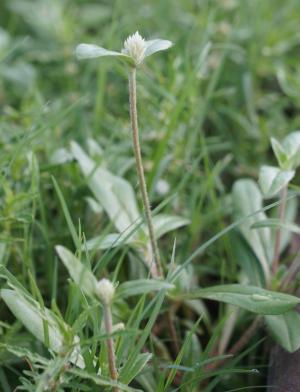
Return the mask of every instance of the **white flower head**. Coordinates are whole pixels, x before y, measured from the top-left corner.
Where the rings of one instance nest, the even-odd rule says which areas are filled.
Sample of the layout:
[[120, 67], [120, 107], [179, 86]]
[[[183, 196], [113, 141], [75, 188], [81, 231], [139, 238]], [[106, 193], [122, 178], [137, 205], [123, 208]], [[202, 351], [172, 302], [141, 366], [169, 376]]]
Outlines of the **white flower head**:
[[124, 45], [124, 47], [121, 52], [131, 57], [134, 61], [136, 65], [138, 65], [142, 63], [145, 57], [147, 46], [145, 39], [140, 35], [138, 31], [136, 33], [130, 36], [125, 40]]
[[96, 293], [101, 302], [105, 305], [110, 305], [112, 302], [115, 292], [115, 288], [113, 284], [110, 280], [103, 278], [96, 284]]
[[101, 57], [106, 56], [116, 56], [120, 58], [128, 61], [131, 65], [138, 66], [143, 62], [145, 58], [159, 51], [166, 50], [172, 46], [172, 42], [167, 40], [158, 39], [150, 40], [146, 40], [137, 32], [127, 38], [124, 43], [124, 48], [120, 52], [116, 51], [112, 51], [92, 44], [81, 44], [76, 47], [75, 53], [78, 59], [84, 59]]
[[155, 187], [156, 192], [161, 195], [166, 195], [170, 190], [170, 185], [167, 181], [163, 179], [159, 179]]

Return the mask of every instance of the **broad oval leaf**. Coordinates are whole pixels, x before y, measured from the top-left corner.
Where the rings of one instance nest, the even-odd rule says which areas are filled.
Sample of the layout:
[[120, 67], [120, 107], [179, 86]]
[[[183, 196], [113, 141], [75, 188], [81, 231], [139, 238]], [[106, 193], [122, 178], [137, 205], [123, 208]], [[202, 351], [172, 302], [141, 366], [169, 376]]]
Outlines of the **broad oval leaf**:
[[128, 297], [142, 294], [146, 294], [154, 291], [158, 291], [163, 289], [170, 290], [174, 289], [175, 286], [172, 284], [164, 281], [152, 279], [141, 279], [139, 280], [135, 280], [123, 283], [119, 285], [116, 292], [116, 296], [123, 299]]
[[265, 316], [265, 320], [269, 330], [274, 339], [285, 349], [290, 352], [294, 352], [300, 348], [300, 314], [296, 311], [290, 311], [281, 315], [273, 316]]
[[[1, 289], [1, 296], [8, 307], [18, 320], [20, 320], [29, 331], [39, 340], [44, 343], [44, 326], [46, 321], [47, 325], [49, 338], [49, 348], [55, 352], [60, 353], [66, 348], [63, 336], [61, 332], [58, 324], [54, 316], [50, 310], [46, 308], [42, 309], [41, 308], [39, 303], [33, 299], [29, 301], [23, 293], [22, 294], [15, 290], [7, 289]], [[74, 348], [70, 356], [70, 361], [81, 368], [85, 367], [83, 359], [80, 353], [79, 338], [77, 335], [74, 339]]]
[[153, 39], [155, 40], [150, 40], [146, 41], [146, 46], [145, 57], [149, 56], [159, 51], [161, 51], [169, 49], [173, 44], [171, 41], [167, 40], [157, 39]]
[[73, 253], [66, 248], [59, 245], [55, 247], [55, 248], [61, 260], [67, 269], [71, 277], [75, 282], [82, 290], [85, 293], [92, 298], [94, 296], [95, 290], [97, 283], [96, 279], [92, 272], [75, 257]]
[[291, 170], [282, 170], [276, 167], [268, 166], [262, 166], [260, 170], [259, 177], [259, 183], [263, 193], [266, 198], [269, 198], [273, 197], [281, 191], [291, 181], [295, 174], [295, 171]]
[[215, 286], [203, 289], [199, 289], [185, 295], [184, 298], [193, 299], [199, 298], [215, 300], [238, 306], [249, 311], [259, 314], [272, 315], [282, 314], [290, 310], [300, 303], [300, 299], [294, 296], [283, 293], [266, 290], [255, 286], [247, 286], [239, 284], [232, 284], [228, 285]]

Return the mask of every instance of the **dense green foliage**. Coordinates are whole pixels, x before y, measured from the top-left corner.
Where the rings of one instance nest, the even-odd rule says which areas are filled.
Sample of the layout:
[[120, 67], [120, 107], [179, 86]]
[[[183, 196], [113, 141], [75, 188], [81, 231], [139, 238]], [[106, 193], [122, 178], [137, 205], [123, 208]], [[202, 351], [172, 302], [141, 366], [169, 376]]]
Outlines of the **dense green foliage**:
[[[0, 320], [0, 391], [9, 392], [17, 388], [28, 391], [85, 391], [112, 390], [107, 361], [106, 335], [102, 325], [102, 309], [95, 296], [93, 273], [97, 279], [108, 277], [118, 285], [113, 306], [117, 363], [121, 390], [166, 391], [210, 391], [222, 392], [249, 388], [265, 390], [270, 340], [267, 328], [279, 343], [290, 352], [300, 347], [298, 333], [299, 315], [291, 309], [299, 302], [294, 296], [297, 280], [288, 281], [288, 266], [294, 259], [297, 242], [292, 235], [300, 233], [297, 224], [298, 163], [282, 173], [275, 184], [266, 180], [279, 172], [259, 171], [262, 165], [278, 165], [269, 141], [272, 137], [281, 140], [300, 126], [299, 20], [300, 4], [299, 0], [177, 0], [119, 0], [114, 1], [54, 0], [1, 0], [0, 5], [0, 225], [0, 275], [1, 281]], [[119, 52], [126, 37], [137, 30], [147, 39], [162, 38], [171, 40], [175, 45], [165, 53], [152, 55], [138, 71], [138, 108], [144, 166], [165, 273], [165, 280], [150, 279], [144, 262], [148, 247], [145, 222], [138, 219], [142, 210], [132, 149], [128, 101], [128, 66], [111, 57], [79, 62], [74, 55], [74, 49], [79, 42], [94, 43]], [[226, 356], [254, 319], [258, 327], [243, 349], [230, 358]], [[278, 221], [278, 190], [291, 181], [285, 222]], [[277, 228], [282, 228], [280, 269], [272, 274], [270, 266]], [[260, 187], [268, 193], [265, 199], [257, 184], [260, 172]]]

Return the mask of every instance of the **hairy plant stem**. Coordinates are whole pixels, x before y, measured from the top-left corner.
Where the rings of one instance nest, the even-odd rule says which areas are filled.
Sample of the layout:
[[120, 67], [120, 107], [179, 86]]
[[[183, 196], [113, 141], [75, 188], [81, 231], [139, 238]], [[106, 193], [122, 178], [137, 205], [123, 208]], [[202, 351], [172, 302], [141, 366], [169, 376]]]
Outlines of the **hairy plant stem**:
[[145, 179], [140, 146], [138, 125], [137, 108], [136, 78], [136, 69], [137, 68], [133, 67], [130, 69], [129, 80], [130, 113], [131, 123], [132, 128], [133, 146], [136, 163], [136, 167], [138, 176], [143, 205], [147, 223], [151, 247], [152, 255], [152, 259], [150, 263], [150, 271], [153, 277], [157, 277], [162, 276], [162, 270], [160, 258], [157, 243], [155, 237], [152, 216], [146, 183]]
[[[107, 344], [108, 356], [109, 367], [110, 375], [113, 380], [117, 381], [118, 377], [118, 374], [116, 366], [116, 362], [114, 346], [113, 337], [112, 339], [111, 335], [113, 331], [113, 327], [111, 309], [111, 305], [107, 304], [103, 304], [103, 310], [104, 318], [105, 330], [108, 336], [107, 341], [106, 339]], [[120, 392], [120, 390], [116, 387], [115, 389], [114, 387], [114, 392]]]
[[[280, 227], [276, 230], [275, 241], [274, 250], [274, 254], [272, 262], [272, 270], [274, 275], [276, 274], [279, 266], [280, 250], [281, 241], [281, 237], [282, 231]], [[286, 204], [287, 190], [287, 186], [285, 186], [282, 190], [280, 195], [279, 214], [279, 218], [281, 224], [284, 220], [285, 216]]]
[[[148, 263], [150, 272], [153, 278], [163, 277], [163, 272], [158, 248], [155, 236], [153, 223], [151, 210], [144, 173], [139, 137], [138, 123], [137, 106], [136, 71], [136, 67], [130, 68], [129, 81], [130, 113], [131, 124], [132, 130], [133, 146], [139, 183], [142, 199], [145, 214], [148, 227], [151, 249], [151, 260], [147, 261], [147, 255], [146, 258], [146, 262]], [[174, 352], [176, 356], [179, 351], [179, 341], [173, 319], [173, 314], [170, 308], [167, 313], [167, 320], [168, 324], [174, 344]]]

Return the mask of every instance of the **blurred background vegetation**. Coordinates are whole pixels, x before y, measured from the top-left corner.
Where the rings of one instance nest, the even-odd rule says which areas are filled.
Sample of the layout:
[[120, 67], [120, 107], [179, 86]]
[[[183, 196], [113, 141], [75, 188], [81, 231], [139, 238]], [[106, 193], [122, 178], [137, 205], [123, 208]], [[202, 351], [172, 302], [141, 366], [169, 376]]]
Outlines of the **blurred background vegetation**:
[[[79, 63], [74, 56], [74, 48], [79, 42], [94, 43], [113, 50], [120, 50], [126, 37], [138, 30], [146, 39], [165, 38], [174, 42], [174, 47], [166, 53], [149, 58], [138, 75], [138, 89], [141, 136], [147, 179], [154, 208], [170, 196], [164, 210], [190, 218], [191, 224], [176, 234], [178, 263], [188, 257], [197, 246], [231, 222], [231, 203], [228, 196], [235, 179], [246, 176], [256, 179], [259, 166], [264, 163], [274, 164], [269, 141], [271, 135], [280, 138], [299, 126], [300, 82], [299, 52], [300, 42], [299, 24], [300, 4], [299, 0], [253, 0], [249, 1], [227, 0], [139, 0], [98, 1], [76, 0], [0, 0], [0, 164], [1, 172], [0, 195], [0, 221], [1, 227], [0, 262], [8, 267], [24, 285], [29, 286], [28, 269], [33, 272], [46, 304], [56, 299], [68, 322], [74, 321], [76, 310], [68, 307], [68, 298], [73, 292], [67, 284], [67, 273], [57, 260], [53, 247], [59, 243], [72, 248], [72, 238], [65, 221], [61, 205], [53, 188], [51, 176], [56, 178], [77, 228], [79, 220], [87, 239], [107, 228], [109, 224], [105, 217], [94, 214], [85, 198], [90, 194], [77, 166], [68, 156], [67, 149], [72, 139], [85, 146], [89, 145], [92, 155], [114, 173], [123, 176], [135, 185], [136, 181], [129, 123], [126, 69], [110, 58]], [[201, 286], [209, 283], [234, 282], [239, 271], [237, 256], [230, 245], [231, 237], [225, 237], [198, 257], [193, 266], [193, 279]], [[23, 365], [8, 362], [7, 353], [0, 354], [4, 368], [0, 372], [2, 385], [14, 385], [13, 374], [20, 374]], [[5, 336], [6, 341], [18, 339], [24, 345], [37, 344], [17, 321]], [[160, 243], [165, 259], [170, 258], [175, 233]], [[224, 381], [222, 388], [247, 385], [235, 374], [234, 381]], [[246, 358], [246, 362], [259, 364], [263, 349]], [[1, 320], [12, 322], [13, 318], [1, 303]], [[222, 306], [218, 312], [212, 305], [211, 316], [215, 318], [222, 315]], [[123, 277], [131, 277], [124, 266]], [[249, 374], [249, 386], [254, 376]]]

